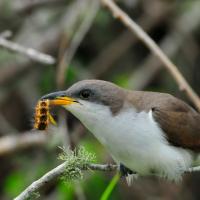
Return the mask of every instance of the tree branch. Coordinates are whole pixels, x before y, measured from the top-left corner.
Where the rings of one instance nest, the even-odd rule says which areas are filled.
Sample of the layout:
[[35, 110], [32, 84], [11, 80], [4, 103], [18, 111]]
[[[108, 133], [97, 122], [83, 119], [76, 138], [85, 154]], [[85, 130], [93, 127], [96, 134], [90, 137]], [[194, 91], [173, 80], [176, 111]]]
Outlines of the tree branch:
[[27, 56], [31, 59], [38, 62], [45, 64], [53, 64], [57, 61], [52, 56], [42, 53], [34, 49], [25, 47], [18, 44], [14, 42], [12, 42], [8, 40], [3, 37], [0, 37], [0, 46], [5, 48], [11, 51], [19, 53]]
[[[53, 180], [54, 180], [59, 177], [62, 176], [65, 171], [65, 169], [68, 164], [68, 162], [66, 161], [55, 168], [48, 172], [40, 178], [32, 183], [32, 184], [25, 189], [21, 194], [17, 196], [14, 200], [24, 200], [28, 198], [38, 191], [47, 184]], [[111, 171], [115, 171], [119, 169], [119, 167], [118, 165], [108, 164], [88, 164], [87, 166], [83, 167], [82, 166], [82, 170], [89, 170], [87, 169], [98, 171], [106, 171], [110, 172]], [[185, 173], [195, 172], [200, 171], [200, 166], [197, 167], [189, 168]]]
[[123, 11], [111, 0], [101, 0], [104, 5], [108, 7], [108, 8], [112, 13], [115, 18], [117, 18], [129, 29], [150, 49], [161, 62], [166, 69], [168, 70], [173, 77], [177, 83], [180, 89], [180, 90], [184, 91], [194, 104], [199, 111], [200, 111], [200, 100], [198, 96], [195, 92], [190, 86], [177, 68], [172, 62], [163, 52], [160, 48], [148, 35], [141, 27], [137, 24]]
[[[168, 33], [160, 42], [159, 45], [162, 50], [166, 53], [168, 57], [175, 57], [180, 48], [184, 43], [188, 43], [188, 36], [199, 27], [200, 23], [199, 18], [200, 20], [200, 13], [198, 9], [196, 4], [193, 4], [187, 12], [180, 15], [174, 22], [175, 25]], [[150, 54], [141, 64], [140, 62], [140, 67], [136, 70], [134, 72], [129, 78], [128, 86], [133, 89], [136, 90], [141, 90], [145, 88], [153, 79], [160, 71], [163, 67], [161, 64], [154, 55]], [[186, 27], [182, 25], [187, 21], [191, 22], [193, 23], [188, 23]], [[200, 2], [199, 5], [200, 7]]]
[[27, 148], [27, 147], [36, 146], [36, 145], [41, 146], [48, 142], [47, 137], [45, 134], [39, 132], [39, 131], [36, 131], [32, 132], [27, 132], [20, 135], [10, 135], [2, 137], [0, 137], [0, 157], [5, 155], [10, 154], [19, 150]]
[[[41, 188], [53, 180], [59, 177], [63, 174], [68, 163], [67, 161], [48, 172], [39, 179], [34, 182], [29, 186], [18, 196], [13, 200], [24, 200], [28, 198], [33, 194], [39, 191], [40, 187]], [[88, 166], [83, 168], [82, 170], [88, 170], [86, 169], [101, 171], [113, 171], [117, 170], [118, 165], [104, 164], [106, 165], [94, 164], [89, 164]]]

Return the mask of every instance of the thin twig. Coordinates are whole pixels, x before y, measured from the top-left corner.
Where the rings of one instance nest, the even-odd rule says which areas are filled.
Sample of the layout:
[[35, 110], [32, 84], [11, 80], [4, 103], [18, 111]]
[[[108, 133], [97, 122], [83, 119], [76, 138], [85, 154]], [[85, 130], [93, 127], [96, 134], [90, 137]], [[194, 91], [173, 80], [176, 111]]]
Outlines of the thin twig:
[[102, 3], [109, 8], [110, 11], [112, 12], [113, 16], [117, 18], [128, 28], [149, 48], [159, 59], [162, 63], [164, 67], [168, 70], [176, 81], [180, 89], [180, 90], [184, 91], [194, 104], [199, 111], [200, 111], [200, 100], [198, 96], [195, 92], [190, 86], [174, 64], [171, 61], [163, 52], [160, 48], [148, 35], [145, 31], [143, 31], [141, 27], [137, 24], [123, 11], [111, 0], [102, 0]]
[[39, 62], [43, 64], [53, 64], [57, 61], [52, 56], [42, 53], [34, 49], [25, 47], [14, 42], [12, 42], [8, 40], [3, 37], [0, 37], [0, 46], [5, 48], [11, 51], [19, 53], [27, 56], [31, 59], [35, 61]]
[[[18, 196], [13, 200], [23, 200], [28, 198], [32, 195], [40, 190], [40, 188], [41, 188], [53, 180], [54, 180], [59, 177], [63, 174], [68, 163], [67, 161], [48, 172], [40, 178], [34, 182], [29, 186]], [[84, 170], [89, 170], [87, 169], [98, 171], [115, 171], [119, 169], [119, 167], [118, 165], [110, 164], [88, 164], [88, 166], [81, 169]], [[188, 173], [193, 172], [200, 171], [200, 166], [191, 168], [184, 172]]]
[[[31, 22], [30, 24], [28, 18], [20, 29], [21, 30], [16, 38], [16, 43], [21, 43], [21, 41], [29, 46], [34, 46], [35, 49], [42, 51], [49, 52], [52, 47], [55, 47], [60, 36], [61, 29], [65, 28], [65, 31], [68, 36], [69, 41], [70, 40], [74, 31], [74, 30], [77, 25], [78, 18], [81, 12], [83, 16], [88, 11], [88, 5], [83, 6], [83, 0], [75, 0], [68, 6], [67, 6], [64, 12], [59, 19], [54, 22], [50, 27], [46, 28], [46, 26], [40, 29], [36, 28], [41, 26], [39, 20], [34, 21], [34, 27]], [[20, 75], [27, 72], [35, 66], [31, 64], [29, 57], [24, 57], [24, 59], [20, 59], [17, 63], [16, 60], [12, 60], [6, 65], [0, 67], [0, 85], [16, 80]], [[47, 11], [47, 18], [50, 16]]]

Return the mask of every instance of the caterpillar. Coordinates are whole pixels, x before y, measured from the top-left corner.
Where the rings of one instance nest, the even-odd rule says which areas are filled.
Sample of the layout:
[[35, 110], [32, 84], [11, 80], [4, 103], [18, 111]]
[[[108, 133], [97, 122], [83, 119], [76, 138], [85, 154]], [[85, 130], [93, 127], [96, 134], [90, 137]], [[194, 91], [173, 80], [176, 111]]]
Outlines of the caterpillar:
[[34, 124], [34, 128], [40, 130], [45, 130], [47, 129], [49, 124], [51, 123], [55, 125], [56, 125], [56, 123], [54, 119], [50, 113], [49, 111], [50, 107], [50, 100], [46, 99], [44, 100], [39, 100], [35, 108]]

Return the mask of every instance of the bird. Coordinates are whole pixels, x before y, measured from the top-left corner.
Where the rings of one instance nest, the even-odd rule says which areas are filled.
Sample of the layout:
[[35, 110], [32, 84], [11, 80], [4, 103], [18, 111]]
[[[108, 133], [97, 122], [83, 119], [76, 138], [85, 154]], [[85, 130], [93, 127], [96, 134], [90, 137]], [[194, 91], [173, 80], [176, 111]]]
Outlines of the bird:
[[113, 83], [101, 80], [83, 80], [76, 83], [64, 91], [58, 91], [45, 95], [40, 99], [49, 99], [52, 105], [57, 105], [62, 106], [80, 120], [83, 125], [91, 132], [108, 151], [116, 163], [120, 164], [120, 169], [123, 175], [127, 176], [136, 173], [140, 176], [146, 176], [154, 174], [159, 177], [170, 181], [177, 182], [182, 180], [182, 176], [186, 170], [193, 166], [200, 152], [200, 114], [188, 104], [172, 95], [164, 93], [145, 91], [134, 91], [119, 87]]

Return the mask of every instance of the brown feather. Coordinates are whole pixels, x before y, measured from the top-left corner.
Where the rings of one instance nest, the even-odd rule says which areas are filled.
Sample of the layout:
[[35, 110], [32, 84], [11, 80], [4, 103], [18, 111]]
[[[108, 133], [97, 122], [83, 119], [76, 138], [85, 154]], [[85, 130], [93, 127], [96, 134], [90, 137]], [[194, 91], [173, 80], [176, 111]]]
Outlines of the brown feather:
[[163, 93], [145, 92], [138, 92], [140, 91], [131, 92], [127, 92], [128, 101], [132, 104], [137, 108], [139, 112], [143, 110], [148, 111], [152, 110], [154, 119], [159, 125], [166, 134], [166, 137], [169, 142], [174, 145], [177, 146], [190, 149], [195, 151], [200, 152], [200, 114], [187, 104], [181, 100], [176, 98], [171, 95]]

